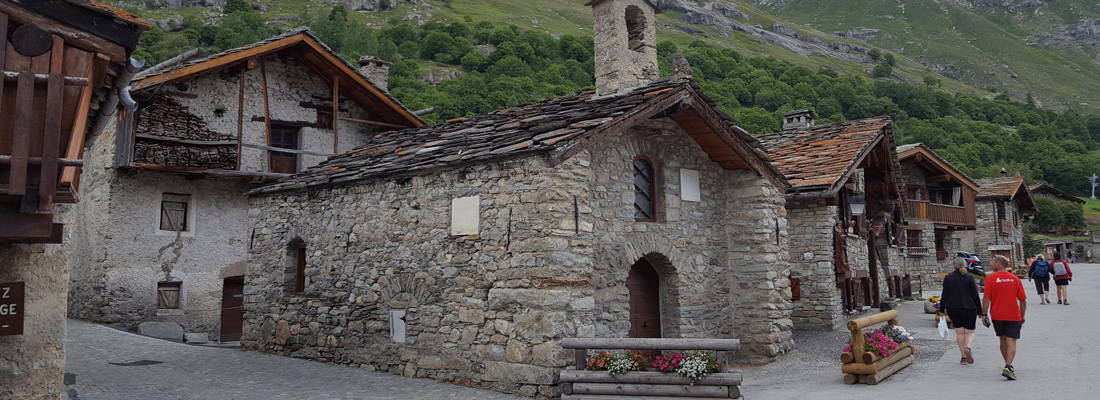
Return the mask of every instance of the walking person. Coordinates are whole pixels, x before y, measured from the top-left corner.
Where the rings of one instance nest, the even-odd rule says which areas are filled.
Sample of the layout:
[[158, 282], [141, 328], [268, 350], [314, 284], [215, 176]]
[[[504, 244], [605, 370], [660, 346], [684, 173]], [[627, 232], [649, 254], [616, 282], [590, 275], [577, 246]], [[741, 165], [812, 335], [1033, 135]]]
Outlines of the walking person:
[[1050, 284], [1050, 264], [1046, 262], [1042, 255], [1038, 255], [1030, 265], [1028, 272], [1028, 276], [1029, 280], [1033, 280], [1040, 300], [1040, 304], [1050, 304], [1049, 298]]
[[1051, 269], [1054, 275], [1054, 279], [1056, 287], [1058, 300], [1058, 304], [1069, 305], [1068, 300], [1068, 287], [1073, 275], [1068, 263], [1064, 260], [1062, 258], [1059, 253], [1054, 253], [1054, 260], [1051, 264]]
[[956, 341], [961, 354], [960, 365], [973, 364], [974, 360], [971, 348], [975, 334], [976, 320], [981, 304], [974, 278], [967, 272], [965, 260], [958, 258], [953, 261], [954, 272], [947, 275], [944, 279], [939, 311], [941, 315], [946, 313], [955, 327]]
[[991, 316], [994, 329], [1000, 341], [1000, 349], [1005, 365], [1001, 374], [1009, 380], [1016, 380], [1014, 368], [1012, 364], [1016, 354], [1016, 343], [1020, 337], [1026, 311], [1026, 295], [1021, 281], [1017, 276], [1006, 271], [1010, 262], [1005, 256], [994, 256], [992, 268], [995, 272], [986, 278], [981, 315], [984, 325], [989, 326]]

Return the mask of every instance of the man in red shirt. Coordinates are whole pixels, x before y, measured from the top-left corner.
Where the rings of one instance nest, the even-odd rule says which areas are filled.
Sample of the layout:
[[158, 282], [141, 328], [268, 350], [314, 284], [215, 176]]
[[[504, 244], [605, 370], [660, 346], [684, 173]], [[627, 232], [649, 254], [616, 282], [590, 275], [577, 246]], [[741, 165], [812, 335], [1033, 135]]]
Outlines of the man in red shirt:
[[1022, 283], [1016, 275], [1006, 271], [1010, 262], [1005, 256], [995, 256], [993, 262], [994, 273], [987, 277], [985, 283], [981, 317], [988, 328], [991, 314], [995, 331], [1000, 340], [1000, 350], [1005, 363], [1001, 374], [1009, 380], [1016, 380], [1012, 363], [1016, 353], [1016, 343], [1020, 336], [1026, 310], [1026, 296]]

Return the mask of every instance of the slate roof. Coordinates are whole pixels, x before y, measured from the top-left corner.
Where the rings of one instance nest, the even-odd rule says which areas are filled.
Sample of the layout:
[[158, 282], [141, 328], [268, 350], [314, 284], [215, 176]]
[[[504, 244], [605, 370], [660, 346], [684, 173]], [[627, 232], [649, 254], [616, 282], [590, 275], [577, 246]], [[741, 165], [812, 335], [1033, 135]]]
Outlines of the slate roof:
[[[1037, 209], [1033, 199], [1023, 177], [999, 177], [995, 178], [984, 178], [976, 180], [979, 186], [978, 200], [1009, 200], [1018, 201], [1023, 208], [1033, 210]], [[1021, 193], [1023, 196], [1016, 196]]]
[[868, 118], [787, 130], [759, 137], [761, 142], [776, 166], [789, 182], [792, 191], [832, 190], [837, 188], [838, 181], [849, 173], [861, 156], [870, 150], [884, 135], [884, 131], [893, 124], [889, 116]]
[[377, 135], [363, 147], [335, 156], [292, 177], [252, 190], [249, 194], [266, 193], [406, 175], [418, 175], [472, 164], [538, 155], [556, 156], [563, 160], [596, 140], [599, 133], [627, 127], [678, 104], [688, 104], [692, 107], [706, 106], [704, 112], [717, 114], [722, 125], [723, 147], [745, 146], [744, 152], [753, 160], [746, 160], [747, 166], [782, 186], [782, 175], [771, 166], [755, 138], [734, 125], [734, 120], [718, 110], [691, 79], [666, 78], [619, 96], [596, 98], [592, 90], [546, 100], [539, 103], [514, 107], [467, 119], [456, 119], [443, 124], [388, 132]]
[[1081, 204], [1086, 204], [1087, 202], [1078, 197], [1047, 184], [1037, 184], [1029, 187], [1030, 191], [1034, 193], [1041, 193], [1056, 197], [1066, 201]]

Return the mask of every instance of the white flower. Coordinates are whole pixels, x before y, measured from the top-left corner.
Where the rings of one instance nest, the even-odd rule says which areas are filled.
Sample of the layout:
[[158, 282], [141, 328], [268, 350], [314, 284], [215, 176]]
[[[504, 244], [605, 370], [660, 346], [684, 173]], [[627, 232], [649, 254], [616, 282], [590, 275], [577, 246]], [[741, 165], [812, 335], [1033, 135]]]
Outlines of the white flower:
[[690, 380], [692, 384], [696, 383], [707, 374], [707, 361], [700, 354], [694, 354], [681, 362], [679, 368], [676, 369], [676, 372]]
[[637, 364], [629, 356], [615, 356], [609, 363], [608, 371], [610, 375], [615, 375], [637, 370], [638, 368]]

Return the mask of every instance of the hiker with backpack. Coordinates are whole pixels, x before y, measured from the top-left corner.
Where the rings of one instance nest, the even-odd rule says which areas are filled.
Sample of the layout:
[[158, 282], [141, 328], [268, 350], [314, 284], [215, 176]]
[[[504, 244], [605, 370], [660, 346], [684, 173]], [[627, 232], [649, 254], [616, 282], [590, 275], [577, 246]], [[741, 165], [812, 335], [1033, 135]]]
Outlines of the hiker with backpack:
[[1054, 253], [1054, 260], [1051, 264], [1051, 270], [1054, 276], [1054, 280], [1056, 285], [1058, 300], [1058, 304], [1068, 305], [1068, 287], [1073, 275], [1068, 263], [1063, 259], [1059, 253]]
[[1050, 304], [1049, 297], [1050, 283], [1050, 275], [1051, 269], [1050, 264], [1045, 261], [1043, 255], [1038, 255], [1030, 265], [1028, 272], [1028, 276], [1029, 280], [1033, 280], [1040, 299], [1040, 304]]

